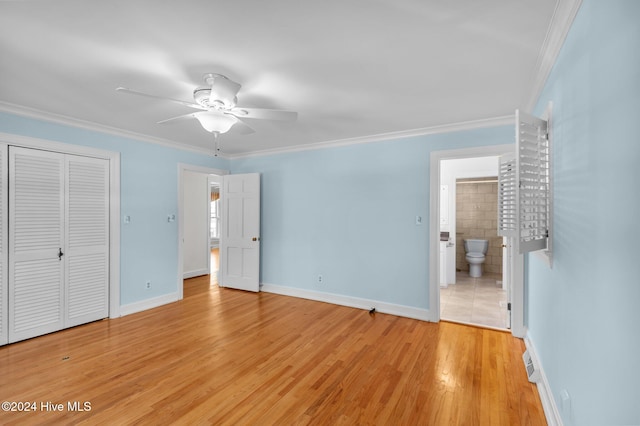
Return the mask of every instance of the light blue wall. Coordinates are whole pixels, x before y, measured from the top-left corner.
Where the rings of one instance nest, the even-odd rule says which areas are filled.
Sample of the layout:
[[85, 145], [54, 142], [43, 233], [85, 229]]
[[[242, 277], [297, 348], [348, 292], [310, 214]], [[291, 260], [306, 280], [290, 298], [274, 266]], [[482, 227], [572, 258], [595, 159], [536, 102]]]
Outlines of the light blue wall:
[[[428, 310], [429, 244], [429, 164], [431, 151], [513, 143], [513, 127], [493, 128], [426, 136], [276, 155], [232, 160], [232, 172], [260, 172], [262, 177], [261, 233], [261, 282], [289, 287], [367, 299]], [[421, 216], [424, 224], [416, 226], [416, 216]], [[323, 283], [317, 284], [318, 273], [323, 275]]]
[[[528, 255], [526, 284], [529, 332], [566, 425], [640, 425], [640, 251], [637, 246], [640, 239], [640, 51], [640, 0], [584, 0], [538, 104], [537, 113], [541, 113], [549, 100], [553, 102], [554, 218], [554, 264], [551, 270], [534, 255]], [[559, 395], [564, 388], [570, 393], [572, 412], [563, 411]]]
[[[121, 274], [121, 305], [176, 292], [178, 267], [177, 260], [178, 222], [168, 223], [166, 215], [178, 213], [177, 191], [178, 163], [184, 163], [228, 170], [228, 161], [195, 153], [77, 128], [0, 113], [0, 132], [26, 136], [71, 144], [88, 146], [121, 153]], [[131, 216], [131, 223], [125, 225], [122, 220], [125, 215]], [[153, 287], [149, 290], [145, 289], [146, 280], [151, 280]]]

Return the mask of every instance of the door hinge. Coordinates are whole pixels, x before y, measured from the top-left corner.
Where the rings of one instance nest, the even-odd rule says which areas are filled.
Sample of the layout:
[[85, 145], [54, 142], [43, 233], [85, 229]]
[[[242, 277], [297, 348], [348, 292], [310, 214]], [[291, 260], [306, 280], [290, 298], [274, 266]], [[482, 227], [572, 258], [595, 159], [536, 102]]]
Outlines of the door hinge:
[[511, 311], [511, 302], [507, 303], [507, 310], [510, 311]]

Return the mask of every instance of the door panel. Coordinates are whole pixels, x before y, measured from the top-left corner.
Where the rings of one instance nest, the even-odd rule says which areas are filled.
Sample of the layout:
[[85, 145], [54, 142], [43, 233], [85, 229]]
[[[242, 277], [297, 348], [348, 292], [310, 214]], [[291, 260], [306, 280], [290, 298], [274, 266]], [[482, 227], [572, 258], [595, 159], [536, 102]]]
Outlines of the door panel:
[[9, 241], [9, 341], [16, 341], [47, 333], [62, 328], [64, 322], [63, 277], [64, 263], [58, 254], [64, 246], [64, 155], [55, 153], [14, 147], [9, 147], [9, 179], [9, 221], [11, 228]]
[[66, 155], [66, 207], [67, 215], [65, 264], [66, 278], [66, 309], [65, 326], [68, 327], [107, 317], [108, 313], [109, 255], [109, 173], [108, 160]]
[[8, 145], [0, 142], [0, 345], [8, 343], [8, 287], [7, 283], [8, 269], [8, 200], [7, 196], [8, 174]]
[[61, 271], [61, 262], [56, 258], [51, 259], [38, 259], [13, 262], [13, 278], [11, 285], [12, 293], [10, 332], [10, 341], [16, 341], [36, 336], [61, 329], [63, 325], [63, 283]]
[[221, 251], [221, 286], [259, 292], [260, 226], [260, 174], [253, 174], [225, 175], [222, 179], [222, 201], [224, 212], [222, 216]]

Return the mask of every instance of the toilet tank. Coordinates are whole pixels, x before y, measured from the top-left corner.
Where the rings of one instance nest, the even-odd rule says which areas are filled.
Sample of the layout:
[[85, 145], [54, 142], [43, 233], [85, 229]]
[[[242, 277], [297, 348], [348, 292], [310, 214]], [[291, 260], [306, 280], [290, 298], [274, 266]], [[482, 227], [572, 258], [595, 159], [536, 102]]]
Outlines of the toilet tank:
[[480, 239], [464, 239], [464, 247], [466, 253], [479, 253], [486, 254], [488, 247], [488, 240]]

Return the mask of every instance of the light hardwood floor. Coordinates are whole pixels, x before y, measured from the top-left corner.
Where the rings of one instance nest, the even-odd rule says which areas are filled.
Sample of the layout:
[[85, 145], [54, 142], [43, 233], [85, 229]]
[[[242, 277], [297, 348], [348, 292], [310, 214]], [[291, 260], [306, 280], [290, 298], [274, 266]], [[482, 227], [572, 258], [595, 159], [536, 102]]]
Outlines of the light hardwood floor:
[[[37, 412], [0, 412], [0, 424], [138, 424], [319, 425], [349, 424], [412, 425], [545, 425], [544, 417], [537, 391], [527, 380], [521, 357], [524, 343], [503, 332], [449, 323], [436, 324], [381, 314], [370, 316], [366, 311], [266, 293], [255, 294], [210, 286], [208, 275], [186, 281], [183, 301], [113, 320], [100, 321], [0, 348], [0, 401], [37, 402]], [[68, 401], [89, 402], [91, 411], [69, 412]], [[65, 404], [62, 412], [44, 411], [41, 403]]]

